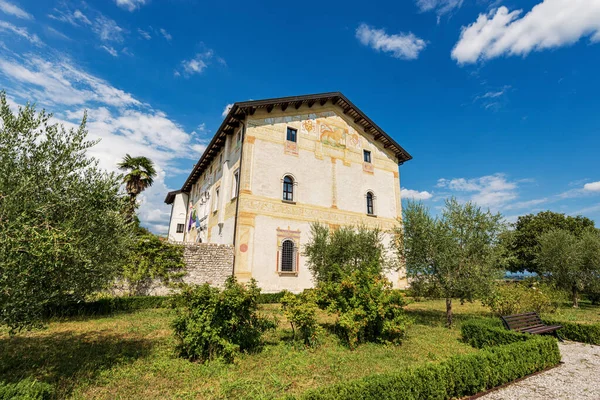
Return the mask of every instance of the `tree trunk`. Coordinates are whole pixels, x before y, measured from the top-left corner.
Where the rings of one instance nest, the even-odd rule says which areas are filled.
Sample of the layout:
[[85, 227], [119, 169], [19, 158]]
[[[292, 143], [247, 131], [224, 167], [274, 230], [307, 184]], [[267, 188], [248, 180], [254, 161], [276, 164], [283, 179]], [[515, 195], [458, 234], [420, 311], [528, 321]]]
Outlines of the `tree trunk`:
[[452, 322], [453, 315], [452, 317], [452, 299], [450, 298], [446, 298], [446, 309], [447, 323], [447, 327], [450, 328], [451, 328], [452, 324], [453, 320]]
[[576, 286], [573, 286], [572, 291], [572, 298], [573, 308], [578, 308], [578, 291]]
[[130, 194], [129, 201], [128, 218], [128, 222], [129, 222], [133, 221], [135, 213], [136, 207], [136, 195], [134, 194]]

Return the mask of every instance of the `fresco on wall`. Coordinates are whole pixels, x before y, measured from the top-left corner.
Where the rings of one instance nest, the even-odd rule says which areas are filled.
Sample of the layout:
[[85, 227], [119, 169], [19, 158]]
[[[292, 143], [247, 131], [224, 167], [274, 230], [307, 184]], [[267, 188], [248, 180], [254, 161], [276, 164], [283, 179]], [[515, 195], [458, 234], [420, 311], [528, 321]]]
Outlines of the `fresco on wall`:
[[330, 119], [325, 120], [317, 120], [317, 124], [320, 134], [320, 141], [324, 144], [334, 147], [338, 147], [343, 148], [346, 146], [346, 138], [348, 134], [348, 130], [346, 124], [340, 123], [338, 121], [334, 121]]

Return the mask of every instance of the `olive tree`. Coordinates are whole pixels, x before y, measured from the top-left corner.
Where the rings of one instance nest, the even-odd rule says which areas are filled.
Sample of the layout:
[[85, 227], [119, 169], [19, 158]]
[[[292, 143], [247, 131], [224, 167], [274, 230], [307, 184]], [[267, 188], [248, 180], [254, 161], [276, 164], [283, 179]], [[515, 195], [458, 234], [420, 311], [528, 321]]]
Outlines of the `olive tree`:
[[550, 280], [557, 286], [571, 293], [572, 305], [578, 307], [580, 293], [585, 290], [594, 290], [599, 286], [600, 276], [600, 235], [596, 229], [588, 229], [578, 236], [567, 230], [560, 229], [544, 233], [538, 237], [539, 247], [536, 259], [537, 269], [544, 277]]
[[103, 288], [110, 283], [119, 272], [130, 242], [131, 230], [126, 221], [125, 210], [127, 202], [120, 194], [120, 177], [100, 169], [96, 161], [87, 155], [87, 150], [96, 143], [86, 140], [86, 117], [77, 129], [66, 130], [63, 126], [53, 122], [50, 115], [44, 111], [38, 112], [29, 104], [12, 113], [4, 94], [0, 93], [0, 325], [7, 325], [13, 333], [39, 324], [46, 306], [84, 299], [86, 295]]
[[396, 230], [398, 255], [405, 264], [411, 288], [417, 295], [434, 298], [445, 298], [447, 326], [452, 326], [452, 299], [457, 298], [463, 301], [471, 301], [489, 291], [492, 283], [501, 274], [497, 263], [498, 255], [497, 241], [503, 229], [502, 216], [485, 211], [471, 203], [461, 204], [455, 199], [446, 200], [445, 207], [439, 216], [434, 217], [422, 203], [409, 201], [403, 209], [402, 227]]

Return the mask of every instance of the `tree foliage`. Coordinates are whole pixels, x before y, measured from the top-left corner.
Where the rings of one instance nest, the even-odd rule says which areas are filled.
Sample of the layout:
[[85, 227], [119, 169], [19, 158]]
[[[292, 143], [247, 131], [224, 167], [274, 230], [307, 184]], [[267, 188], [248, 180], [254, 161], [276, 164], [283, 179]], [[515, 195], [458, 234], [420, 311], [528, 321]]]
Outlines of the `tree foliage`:
[[122, 277], [127, 282], [130, 295], [145, 295], [154, 280], [159, 280], [164, 286], [169, 286], [173, 281], [182, 276], [182, 270], [185, 266], [183, 259], [183, 248], [169, 243], [161, 239], [144, 228], [138, 228], [131, 251], [123, 268]]
[[573, 307], [578, 307], [580, 293], [585, 290], [593, 291], [598, 287], [600, 280], [600, 235], [596, 229], [587, 229], [578, 237], [570, 231], [558, 229], [544, 233], [538, 238], [539, 246], [536, 259], [537, 271], [556, 285], [571, 293]]
[[47, 305], [82, 299], [87, 295], [108, 285], [118, 273], [130, 242], [131, 232], [123, 213], [125, 202], [119, 194], [119, 176], [98, 169], [97, 161], [87, 156], [87, 150], [96, 143], [86, 140], [85, 115], [78, 129], [65, 130], [63, 126], [51, 122], [51, 116], [42, 111], [37, 114], [33, 106], [28, 105], [13, 114], [3, 92], [0, 96], [0, 251], [0, 324], [8, 325], [12, 332], [39, 324], [44, 309]]
[[536, 259], [539, 248], [539, 237], [543, 234], [555, 230], [564, 230], [569, 232], [577, 237], [581, 236], [587, 229], [594, 228], [594, 222], [586, 217], [580, 216], [573, 217], [563, 214], [550, 211], [544, 211], [537, 214], [531, 214], [520, 216], [514, 226], [514, 231], [511, 232], [506, 244], [510, 258], [507, 268], [514, 272], [523, 271], [538, 272]]
[[128, 154], [126, 154], [122, 161], [118, 165], [119, 169], [126, 172], [123, 178], [123, 182], [126, 186], [126, 190], [129, 195], [129, 208], [128, 210], [130, 219], [133, 219], [136, 207], [137, 207], [137, 196], [146, 189], [152, 186], [156, 172], [153, 161], [148, 158], [143, 156], [133, 157]]
[[317, 314], [318, 308], [317, 303], [317, 296], [315, 291], [310, 289], [296, 295], [286, 291], [282, 298], [281, 302], [285, 317], [290, 323], [292, 330], [294, 339], [299, 338], [303, 341], [304, 345], [312, 347], [317, 347], [319, 340], [319, 335], [322, 330], [317, 320]]
[[232, 362], [238, 353], [252, 351], [262, 344], [262, 335], [266, 330], [275, 328], [275, 323], [257, 313], [260, 290], [253, 279], [247, 286], [238, 283], [234, 277], [229, 277], [222, 291], [207, 284], [196, 286], [187, 286], [175, 299], [174, 304], [177, 308], [177, 315], [172, 325], [175, 331], [175, 336], [178, 342], [177, 349], [180, 356], [192, 360], [204, 361], [221, 358], [228, 362]]
[[462, 301], [471, 301], [489, 291], [494, 279], [499, 275], [497, 242], [503, 227], [501, 215], [483, 211], [471, 203], [461, 204], [454, 199], [449, 199], [439, 217], [432, 217], [426, 207], [416, 202], [408, 202], [403, 211], [403, 227], [396, 232], [398, 254], [405, 263], [412, 290], [419, 296], [445, 298], [447, 307], [447, 323], [449, 327], [452, 323], [452, 298], [458, 298]]
[[344, 277], [355, 271], [373, 267], [374, 272], [379, 273], [388, 267], [385, 258], [385, 247], [383, 243], [383, 234], [377, 229], [370, 229], [364, 226], [354, 227], [340, 227], [332, 231], [328, 226], [314, 222], [311, 226], [311, 238], [304, 248], [304, 254], [307, 258], [308, 267], [317, 282], [338, 282]]

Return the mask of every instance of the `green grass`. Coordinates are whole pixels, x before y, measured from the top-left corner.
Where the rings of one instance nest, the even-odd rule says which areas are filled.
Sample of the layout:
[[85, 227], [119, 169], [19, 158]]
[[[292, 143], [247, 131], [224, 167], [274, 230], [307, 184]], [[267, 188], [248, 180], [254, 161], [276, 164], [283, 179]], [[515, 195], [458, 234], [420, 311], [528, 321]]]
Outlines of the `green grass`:
[[[12, 338], [0, 332], [0, 380], [14, 382], [29, 376], [54, 385], [60, 398], [134, 399], [147, 398], [203, 398], [210, 399], [275, 398], [290, 394], [298, 394], [308, 389], [361, 377], [375, 373], [388, 372], [418, 364], [440, 361], [452, 355], [478, 351], [459, 341], [459, 329], [448, 330], [423, 318], [409, 328], [407, 340], [400, 346], [366, 344], [353, 351], [341, 345], [335, 335], [326, 332], [320, 348], [308, 350], [290, 341], [291, 332], [277, 304], [262, 305], [263, 312], [279, 315], [280, 323], [279, 328], [266, 336], [266, 344], [260, 353], [239, 356], [234, 365], [215, 362], [204, 364], [194, 363], [175, 357], [173, 351], [174, 341], [169, 324], [174, 312], [166, 309], [154, 309], [94, 318], [79, 318], [51, 322], [45, 330], [26, 333]], [[324, 314], [320, 317], [323, 323], [333, 322], [331, 317]]]
[[[266, 335], [266, 343], [261, 352], [239, 356], [233, 365], [216, 361], [205, 364], [193, 363], [175, 356], [173, 350], [175, 343], [170, 325], [174, 311], [166, 309], [149, 309], [109, 316], [83, 317], [51, 321], [46, 329], [26, 333], [10, 338], [5, 331], [0, 331], [0, 381], [16, 382], [29, 376], [56, 386], [59, 398], [126, 399], [185, 398], [216, 399], [276, 398], [291, 394], [299, 394], [308, 389], [338, 383], [376, 373], [385, 373], [424, 363], [441, 361], [453, 355], [478, 351], [460, 341], [460, 326], [463, 321], [476, 318], [489, 318], [494, 316], [477, 302], [461, 305], [459, 301], [453, 301], [456, 326], [450, 330], [445, 328], [445, 300], [412, 302], [405, 309], [414, 322], [408, 331], [408, 337], [401, 346], [365, 344], [352, 351], [341, 344], [336, 336], [326, 331], [321, 346], [316, 349], [306, 349], [290, 340], [291, 332], [278, 304], [261, 305], [261, 311], [279, 317], [279, 329]], [[600, 322], [600, 308], [583, 304], [581, 309], [562, 308], [551, 318], [581, 322]], [[322, 324], [333, 324], [334, 318], [323, 313], [319, 317]]]

